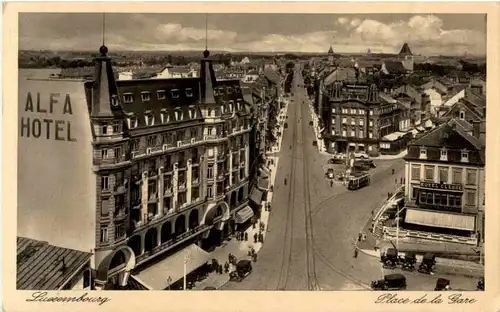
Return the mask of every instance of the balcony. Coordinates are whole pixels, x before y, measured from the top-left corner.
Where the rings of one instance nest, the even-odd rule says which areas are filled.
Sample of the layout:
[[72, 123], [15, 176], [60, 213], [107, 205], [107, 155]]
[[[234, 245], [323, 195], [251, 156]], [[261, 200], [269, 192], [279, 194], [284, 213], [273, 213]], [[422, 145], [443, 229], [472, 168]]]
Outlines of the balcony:
[[227, 158], [226, 154], [219, 154], [217, 160], [218, 163], [223, 162], [227, 160]]
[[119, 205], [121, 206], [116, 206], [115, 209], [114, 217], [114, 221], [121, 221], [125, 219], [128, 215], [126, 209], [124, 205]]
[[167, 186], [166, 188], [165, 186], [164, 195], [164, 196], [169, 197], [173, 195], [172, 187], [171, 186]]
[[156, 203], [158, 199], [158, 194], [156, 193], [152, 193], [149, 195], [148, 202], [149, 203]]
[[179, 182], [178, 185], [178, 191], [185, 191], [186, 189], [186, 182]]
[[123, 155], [123, 156], [109, 158], [101, 159], [95, 161], [95, 164], [104, 167], [109, 167], [107, 166], [113, 167], [113, 166], [118, 164], [122, 164], [129, 161], [130, 159], [127, 155]]
[[126, 192], [126, 188], [125, 184], [121, 183], [119, 185], [115, 185], [114, 189], [113, 190], [113, 195], [120, 195], [125, 193]]
[[146, 252], [136, 257], [137, 266], [147, 261], [153, 257], [170, 249], [182, 243], [187, 240], [192, 238], [210, 229], [212, 227], [204, 225], [200, 225], [193, 229], [187, 231], [165, 242], [149, 251]]
[[223, 181], [225, 177], [226, 176], [222, 173], [221, 173], [217, 175], [216, 180], [218, 182]]

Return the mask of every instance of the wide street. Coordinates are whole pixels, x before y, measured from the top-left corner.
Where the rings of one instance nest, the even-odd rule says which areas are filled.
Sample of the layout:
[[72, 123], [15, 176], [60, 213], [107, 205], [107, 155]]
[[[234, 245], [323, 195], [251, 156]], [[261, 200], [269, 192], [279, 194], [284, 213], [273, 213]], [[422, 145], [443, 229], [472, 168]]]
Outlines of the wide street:
[[[305, 89], [298, 87], [302, 82], [300, 69], [296, 67], [293, 85], [293, 99], [288, 108], [288, 128], [284, 134], [277, 174], [274, 189], [273, 208], [268, 227], [267, 239], [259, 254], [258, 262], [254, 264], [254, 271], [240, 283], [229, 283], [221, 289], [234, 290], [334, 290], [366, 289], [372, 280], [381, 278], [382, 272], [380, 264], [376, 258], [360, 254], [356, 260], [353, 256], [354, 248], [353, 241], [370, 216], [373, 209], [382, 205], [388, 193], [395, 190], [394, 178], [403, 176], [404, 160], [380, 161], [372, 176], [372, 185], [356, 191], [349, 191], [342, 185], [331, 186], [325, 178], [323, 166], [329, 157], [320, 154], [312, 142], [316, 140], [312, 127], [308, 125], [311, 120]], [[396, 169], [396, 175], [392, 175], [392, 168]]]

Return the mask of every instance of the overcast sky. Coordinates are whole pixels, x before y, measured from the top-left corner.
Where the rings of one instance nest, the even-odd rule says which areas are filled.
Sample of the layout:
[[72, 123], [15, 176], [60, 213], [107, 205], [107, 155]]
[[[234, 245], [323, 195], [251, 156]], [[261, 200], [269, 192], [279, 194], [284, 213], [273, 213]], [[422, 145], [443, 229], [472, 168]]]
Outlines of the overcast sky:
[[[346, 53], [365, 53], [369, 48], [373, 52], [398, 52], [404, 42], [408, 42], [413, 53], [428, 55], [440, 54], [453, 55], [471, 54], [486, 55], [486, 17], [481, 14], [437, 14], [433, 15], [387, 14], [235, 14], [208, 14], [208, 47], [213, 50], [269, 52], [326, 52], [331, 44], [335, 52]], [[203, 50], [205, 46], [205, 14], [135, 14], [131, 13], [113, 14], [106, 13], [106, 44], [110, 50], [162, 50], [166, 51], [181, 50]], [[51, 50], [97, 50], [102, 42], [102, 14], [88, 13], [22, 13], [20, 17], [20, 49]]]

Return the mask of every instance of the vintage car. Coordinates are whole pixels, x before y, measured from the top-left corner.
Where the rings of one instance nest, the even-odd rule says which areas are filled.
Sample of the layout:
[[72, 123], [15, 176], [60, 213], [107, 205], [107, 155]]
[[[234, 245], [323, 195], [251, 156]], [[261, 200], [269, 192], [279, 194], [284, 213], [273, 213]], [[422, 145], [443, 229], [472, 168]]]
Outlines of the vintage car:
[[372, 290], [405, 290], [407, 286], [406, 282], [406, 278], [403, 274], [396, 273], [394, 274], [385, 275], [383, 279], [371, 282], [371, 286]]
[[432, 272], [433, 268], [436, 263], [435, 256], [433, 253], [426, 253], [423, 258], [418, 270], [418, 272], [423, 273], [429, 274]]
[[436, 285], [434, 291], [451, 290], [450, 284], [450, 280], [443, 278], [438, 278], [436, 282]]
[[395, 268], [398, 263], [399, 259], [398, 258], [398, 251], [394, 248], [387, 248], [381, 255], [381, 262], [383, 263], [383, 267], [386, 268]]
[[325, 174], [325, 176], [329, 179], [334, 179], [334, 169], [330, 168], [329, 168]]
[[416, 263], [416, 255], [414, 252], [410, 251], [408, 252], [406, 252], [404, 257], [400, 258], [401, 267], [403, 270], [412, 271], [413, 271]]

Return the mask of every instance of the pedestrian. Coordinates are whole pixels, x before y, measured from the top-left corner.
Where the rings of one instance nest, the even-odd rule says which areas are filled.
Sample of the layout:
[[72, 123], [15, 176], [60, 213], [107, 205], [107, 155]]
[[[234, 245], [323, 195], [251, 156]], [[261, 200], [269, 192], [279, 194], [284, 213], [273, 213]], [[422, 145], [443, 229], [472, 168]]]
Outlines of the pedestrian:
[[253, 256], [253, 261], [256, 262], [257, 262], [257, 253], [254, 253]]
[[255, 229], [256, 227], [256, 222], [252, 222], [252, 228]]
[[227, 261], [224, 266], [225, 273], [228, 273], [229, 271], [229, 264]]
[[392, 175], [396, 174], [395, 173], [395, 169], [392, 169]]
[[401, 186], [403, 183], [403, 178], [401, 176], [400, 181]]
[[231, 261], [232, 257], [232, 255], [230, 252], [228, 255], [228, 261]]
[[364, 242], [366, 239], [366, 235], [363, 231], [362, 236], [362, 241]]
[[395, 181], [396, 186], [398, 182], [397, 181], [397, 177], [395, 180]]
[[358, 250], [359, 249], [355, 248], [354, 253], [354, 258], [357, 258], [358, 254]]
[[333, 187], [333, 180], [331, 180], [330, 183], [331, 187]]
[[248, 234], [246, 231], [244, 234], [244, 240], [247, 241], [248, 241]]
[[358, 242], [361, 242], [362, 238], [362, 234], [360, 232], [358, 235]]
[[259, 240], [262, 244], [264, 241], [264, 237], [262, 233], [260, 233], [259, 236]]
[[257, 243], [258, 235], [257, 233], [254, 233], [254, 243]]

